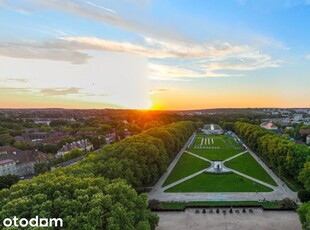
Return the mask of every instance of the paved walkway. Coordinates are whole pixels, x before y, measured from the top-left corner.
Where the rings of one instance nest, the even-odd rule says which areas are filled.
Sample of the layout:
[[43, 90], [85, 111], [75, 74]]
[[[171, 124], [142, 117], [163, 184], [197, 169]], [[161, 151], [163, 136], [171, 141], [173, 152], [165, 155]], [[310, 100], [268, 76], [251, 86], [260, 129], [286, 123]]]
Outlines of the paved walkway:
[[[276, 189], [277, 187], [269, 184], [257, 179], [242, 173], [236, 170], [234, 170], [226, 166], [224, 166], [224, 163], [242, 155], [248, 152], [247, 150], [245, 151], [240, 153], [225, 160], [221, 162], [220, 162], [223, 166], [224, 171], [231, 171], [241, 176], [246, 178], [263, 185], [272, 189]], [[165, 190], [174, 186], [190, 179], [204, 172], [205, 171], [211, 171], [210, 169], [214, 167], [215, 162], [213, 161], [208, 160], [208, 159], [195, 154], [186, 150], [185, 152], [200, 159], [211, 163], [212, 164], [211, 167], [205, 169], [195, 173], [180, 180], [173, 183], [168, 186], [163, 187], [163, 190]]]
[[163, 189], [164, 191], [181, 183], [188, 180], [201, 174], [205, 172], [207, 170], [205, 169], [202, 170], [197, 172], [181, 179], [166, 186], [162, 187], [162, 191]]
[[[294, 197], [294, 195], [296, 200], [297, 198], [297, 193], [290, 190], [290, 189], [275, 173], [259, 158], [252, 150], [248, 148], [247, 150], [251, 155], [264, 169], [273, 179], [278, 185], [280, 187], [289, 194], [290, 194], [291, 197]], [[240, 139], [234, 132], [233, 134], [235, 137]]]
[[189, 151], [185, 150], [184, 152], [185, 152], [191, 155], [200, 159], [211, 163], [211, 164], [214, 162], [206, 158], [200, 156]]
[[224, 160], [223, 163], [224, 163], [231, 160], [244, 154], [248, 152], [247, 150], [231, 157]]
[[182, 155], [185, 151], [187, 147], [195, 137], [196, 136], [196, 132], [194, 132], [192, 136], [189, 139], [184, 146], [179, 152], [175, 158], [170, 164], [166, 171], [157, 182], [149, 194], [149, 196], [150, 196], [159, 192], [163, 192], [162, 187], [163, 184], [175, 166], [179, 160]]
[[[171, 163], [168, 168], [166, 173], [160, 178], [149, 194], [149, 199], [156, 199], [162, 201], [175, 201], [179, 202], [196, 201], [251, 201], [251, 200], [255, 201], [263, 199], [270, 201], [281, 200], [287, 197], [294, 200], [297, 200], [297, 193], [293, 192], [286, 186], [284, 182], [279, 179], [253, 152], [249, 149], [225, 160], [222, 163], [226, 162], [242, 155], [248, 152], [254, 157], [257, 161], [269, 174], [275, 181], [279, 186], [273, 186], [269, 184], [232, 169], [228, 168], [235, 173], [272, 189], [272, 192], [261, 192], [257, 193], [251, 192], [237, 192], [199, 193], [168, 193], [164, 192], [164, 191], [196, 176], [204, 172], [214, 166], [214, 162], [208, 159], [195, 154], [186, 150], [186, 148], [191, 141], [195, 138], [195, 133], [194, 133], [176, 157]], [[211, 163], [211, 167], [207, 168], [183, 178], [164, 187], [162, 187], [164, 182], [184, 152], [189, 154], [202, 160], [207, 161]]]
[[247, 175], [235, 170], [231, 169], [232, 173], [233, 171], [234, 173], [246, 178], [251, 180], [257, 183], [261, 184], [274, 190], [278, 188], [275, 186], [273, 186], [269, 184], [257, 179]]
[[[292, 211], [260, 211], [256, 209], [252, 209], [253, 213], [243, 213], [241, 209], [238, 209], [240, 213], [229, 214], [229, 209], [226, 209], [226, 215], [221, 212], [220, 214], [215, 213], [211, 214], [209, 213], [203, 214], [201, 208], [199, 215], [193, 211], [195, 210], [187, 210], [184, 212], [157, 212], [160, 218], [159, 225], [155, 230], [199, 230], [203, 229], [212, 230], [262, 230], [266, 229], [271, 230], [301, 230], [302, 228], [297, 213]], [[237, 208], [233, 208], [234, 212]]]

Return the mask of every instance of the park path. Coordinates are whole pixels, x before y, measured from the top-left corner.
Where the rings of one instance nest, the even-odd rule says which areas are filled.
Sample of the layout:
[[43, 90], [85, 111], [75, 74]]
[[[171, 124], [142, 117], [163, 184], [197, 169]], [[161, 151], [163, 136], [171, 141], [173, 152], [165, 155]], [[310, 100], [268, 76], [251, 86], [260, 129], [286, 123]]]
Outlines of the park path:
[[185, 150], [184, 152], [189, 154], [195, 157], [208, 162], [212, 164], [213, 164], [213, 161], [212, 161], [208, 159], [195, 154], [189, 151]]
[[[282, 189], [292, 196], [297, 196], [297, 193], [293, 191], [277, 176], [262, 160], [249, 148], [247, 148], [247, 150], [251, 155], [264, 169], [273, 179], [277, 184], [280, 187], [282, 187]], [[235, 137], [240, 139], [234, 132], [233, 134]]]
[[251, 157], [255, 158], [258, 163], [264, 168], [277, 184], [280, 189], [281, 186], [281, 190], [282, 189], [288, 193], [292, 196], [298, 197], [297, 196], [297, 192], [292, 191], [275, 173], [263, 162], [262, 161], [252, 150], [248, 149], [248, 152], [253, 156]]
[[222, 160], [223, 165], [224, 163], [238, 157], [246, 153], [247, 152], [249, 152], [247, 150], [231, 157], [226, 159], [223, 161]]
[[206, 171], [206, 169], [202, 169], [204, 170], [201, 170], [188, 176], [181, 179], [170, 184], [166, 186], [162, 187], [163, 192], [164, 191], [179, 184], [188, 180], [201, 174]]
[[165, 181], [177, 163], [185, 151], [187, 147], [195, 137], [196, 133], [196, 131], [195, 131], [185, 144], [183, 147], [179, 152], [173, 161], [172, 161], [167, 169], [167, 170], [161, 177], [153, 187], [153, 188], [149, 194], [149, 195], [157, 192], [158, 191], [162, 191], [162, 186]]
[[242, 173], [238, 171], [234, 170], [230, 168], [231, 171], [234, 172], [234, 173], [246, 178], [258, 183], [270, 188], [274, 190], [278, 187], [274, 186], [273, 186], [267, 183], [252, 177]]
[[242, 155], [248, 152], [253, 156], [256, 160], [268, 173], [275, 181], [278, 185], [277, 187], [271, 185], [247, 175], [231, 169], [235, 173], [241, 176], [249, 179], [256, 182], [273, 189], [273, 192], [213, 192], [209, 192], [200, 193], [202, 192], [186, 193], [168, 193], [163, 191], [192, 178], [204, 172], [206, 169], [202, 170], [164, 187], [161, 187], [178, 161], [181, 156], [185, 152], [205, 161], [211, 162], [212, 166], [213, 162], [203, 157], [197, 155], [186, 150], [186, 148], [193, 139], [195, 137], [195, 133], [194, 133], [169, 166], [167, 170], [159, 180], [153, 188], [149, 194], [149, 199], [157, 199], [161, 201], [187, 202], [192, 201], [251, 201], [251, 200], [255, 201], [264, 199], [270, 201], [281, 200], [285, 198], [289, 198], [298, 201], [297, 197], [297, 193], [290, 190], [283, 181], [274, 174], [271, 169], [267, 167], [253, 151], [248, 148], [247, 150], [223, 161], [223, 163], [227, 161]]
[[[193, 178], [194, 177], [195, 177], [206, 171], [208, 168], [212, 168], [214, 163], [214, 162], [209, 160], [205, 158], [190, 152], [186, 150], [185, 152], [196, 157], [200, 159], [211, 163], [212, 165], [209, 167], [199, 171], [181, 179], [170, 184], [166, 186], [162, 187], [162, 190], [166, 190], [177, 185]], [[227, 168], [231, 170], [233, 172], [241, 176], [246, 178], [263, 185], [272, 189], [275, 189], [276, 187], [271, 185], [267, 183], [252, 177], [242, 173], [236, 170], [226, 167]], [[221, 162], [223, 163], [226, 161], [230, 160], [246, 153], [248, 151], [245, 151], [243, 152], [225, 160], [225, 161]]]

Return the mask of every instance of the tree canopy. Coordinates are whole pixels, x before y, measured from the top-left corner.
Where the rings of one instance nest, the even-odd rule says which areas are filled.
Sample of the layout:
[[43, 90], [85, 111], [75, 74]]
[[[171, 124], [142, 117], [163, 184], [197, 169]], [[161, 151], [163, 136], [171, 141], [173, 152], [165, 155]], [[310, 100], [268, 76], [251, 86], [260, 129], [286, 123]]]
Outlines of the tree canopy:
[[38, 176], [31, 180], [21, 181], [8, 189], [0, 190], [0, 220], [9, 217], [32, 218], [36, 216], [44, 217], [63, 218], [65, 229], [108, 229], [112, 230], [119, 229], [154, 229], [158, 223], [158, 216], [149, 210], [146, 194], [138, 194], [136, 189], [154, 184], [165, 171], [167, 166], [197, 127], [194, 122], [178, 122], [166, 126], [152, 129], [125, 139], [114, 144], [105, 146], [99, 154], [95, 153], [91, 154], [81, 161], [71, 166], [56, 169]]
[[[298, 145], [288, 140], [282, 138], [272, 132], [255, 125], [240, 122], [236, 122], [234, 126], [234, 130], [246, 143], [252, 149], [256, 151], [259, 156], [263, 158], [268, 165], [273, 168], [276, 173], [282, 177], [286, 178], [290, 178], [297, 182], [298, 181], [303, 184], [306, 190], [303, 194], [310, 192], [310, 148], [305, 145]], [[310, 202], [304, 204], [297, 210], [304, 229], [310, 229]]]

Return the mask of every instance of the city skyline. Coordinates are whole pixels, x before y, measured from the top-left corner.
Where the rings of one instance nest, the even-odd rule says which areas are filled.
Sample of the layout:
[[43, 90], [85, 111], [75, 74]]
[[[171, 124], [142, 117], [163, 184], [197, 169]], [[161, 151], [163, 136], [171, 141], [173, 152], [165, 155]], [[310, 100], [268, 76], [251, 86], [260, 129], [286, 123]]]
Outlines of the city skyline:
[[309, 107], [310, 63], [310, 33], [309, 29], [310, 13], [310, 0], [284, 1], [277, 0], [269, 1], [234, 0], [224, 1], [183, 1], [144, 0], [104, 1], [94, 0], [62, 1], [58, 0], [44, 1], [32, 0], [12, 1], [0, 0], [0, 27], [2, 32], [0, 36], [0, 108], [119, 108], [176, 110], [217, 108], [274, 107], [284, 108], [295, 107]]

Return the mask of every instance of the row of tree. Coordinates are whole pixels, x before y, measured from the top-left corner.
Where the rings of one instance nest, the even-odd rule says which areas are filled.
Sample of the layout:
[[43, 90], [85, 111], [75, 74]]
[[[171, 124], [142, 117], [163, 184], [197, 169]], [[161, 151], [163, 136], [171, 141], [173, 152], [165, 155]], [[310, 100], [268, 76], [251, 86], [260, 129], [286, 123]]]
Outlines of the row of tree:
[[234, 131], [243, 139], [250, 148], [254, 150], [263, 158], [266, 163], [276, 171], [278, 175], [291, 178], [297, 180], [300, 173], [304, 167], [304, 164], [309, 160], [310, 154], [310, 149], [305, 145], [300, 145], [288, 140], [283, 139], [274, 133], [270, 131], [260, 127], [257, 125], [247, 124], [249, 123], [236, 122], [234, 127]]
[[169, 163], [184, 144], [197, 127], [194, 122], [179, 122], [162, 127], [150, 129], [144, 132], [103, 148], [101, 153], [97, 154], [93, 153], [77, 164], [63, 168], [58, 168], [27, 181], [20, 181], [9, 189], [0, 190], [0, 221], [13, 216], [30, 219], [36, 216], [45, 217], [62, 218], [66, 229], [108, 229], [112, 230], [125, 229], [155, 229], [159, 218], [148, 209], [147, 195], [139, 194], [131, 187], [139, 188], [154, 184], [166, 169]]
[[111, 179], [120, 178], [124, 178], [137, 189], [153, 185], [165, 171], [170, 163], [178, 152], [184, 145], [188, 139], [193, 133], [197, 127], [197, 123], [183, 121], [171, 124], [166, 126], [148, 129], [140, 134], [124, 139], [124, 140], [114, 144], [105, 146], [102, 150], [100, 154], [94, 154], [88, 157], [81, 163], [89, 165], [92, 164], [96, 175], [104, 176]]
[[[305, 145], [300, 145], [288, 140], [282, 138], [270, 131], [253, 124], [240, 122], [236, 122], [233, 128], [236, 133], [240, 136], [251, 149], [255, 150], [258, 155], [264, 159], [265, 163], [275, 171], [279, 175], [283, 178], [287, 178], [303, 184], [305, 191], [301, 191], [299, 196], [302, 201], [309, 201], [310, 185], [310, 148]], [[298, 211], [301, 221], [305, 229], [310, 229], [310, 207], [309, 202], [303, 204]]]

